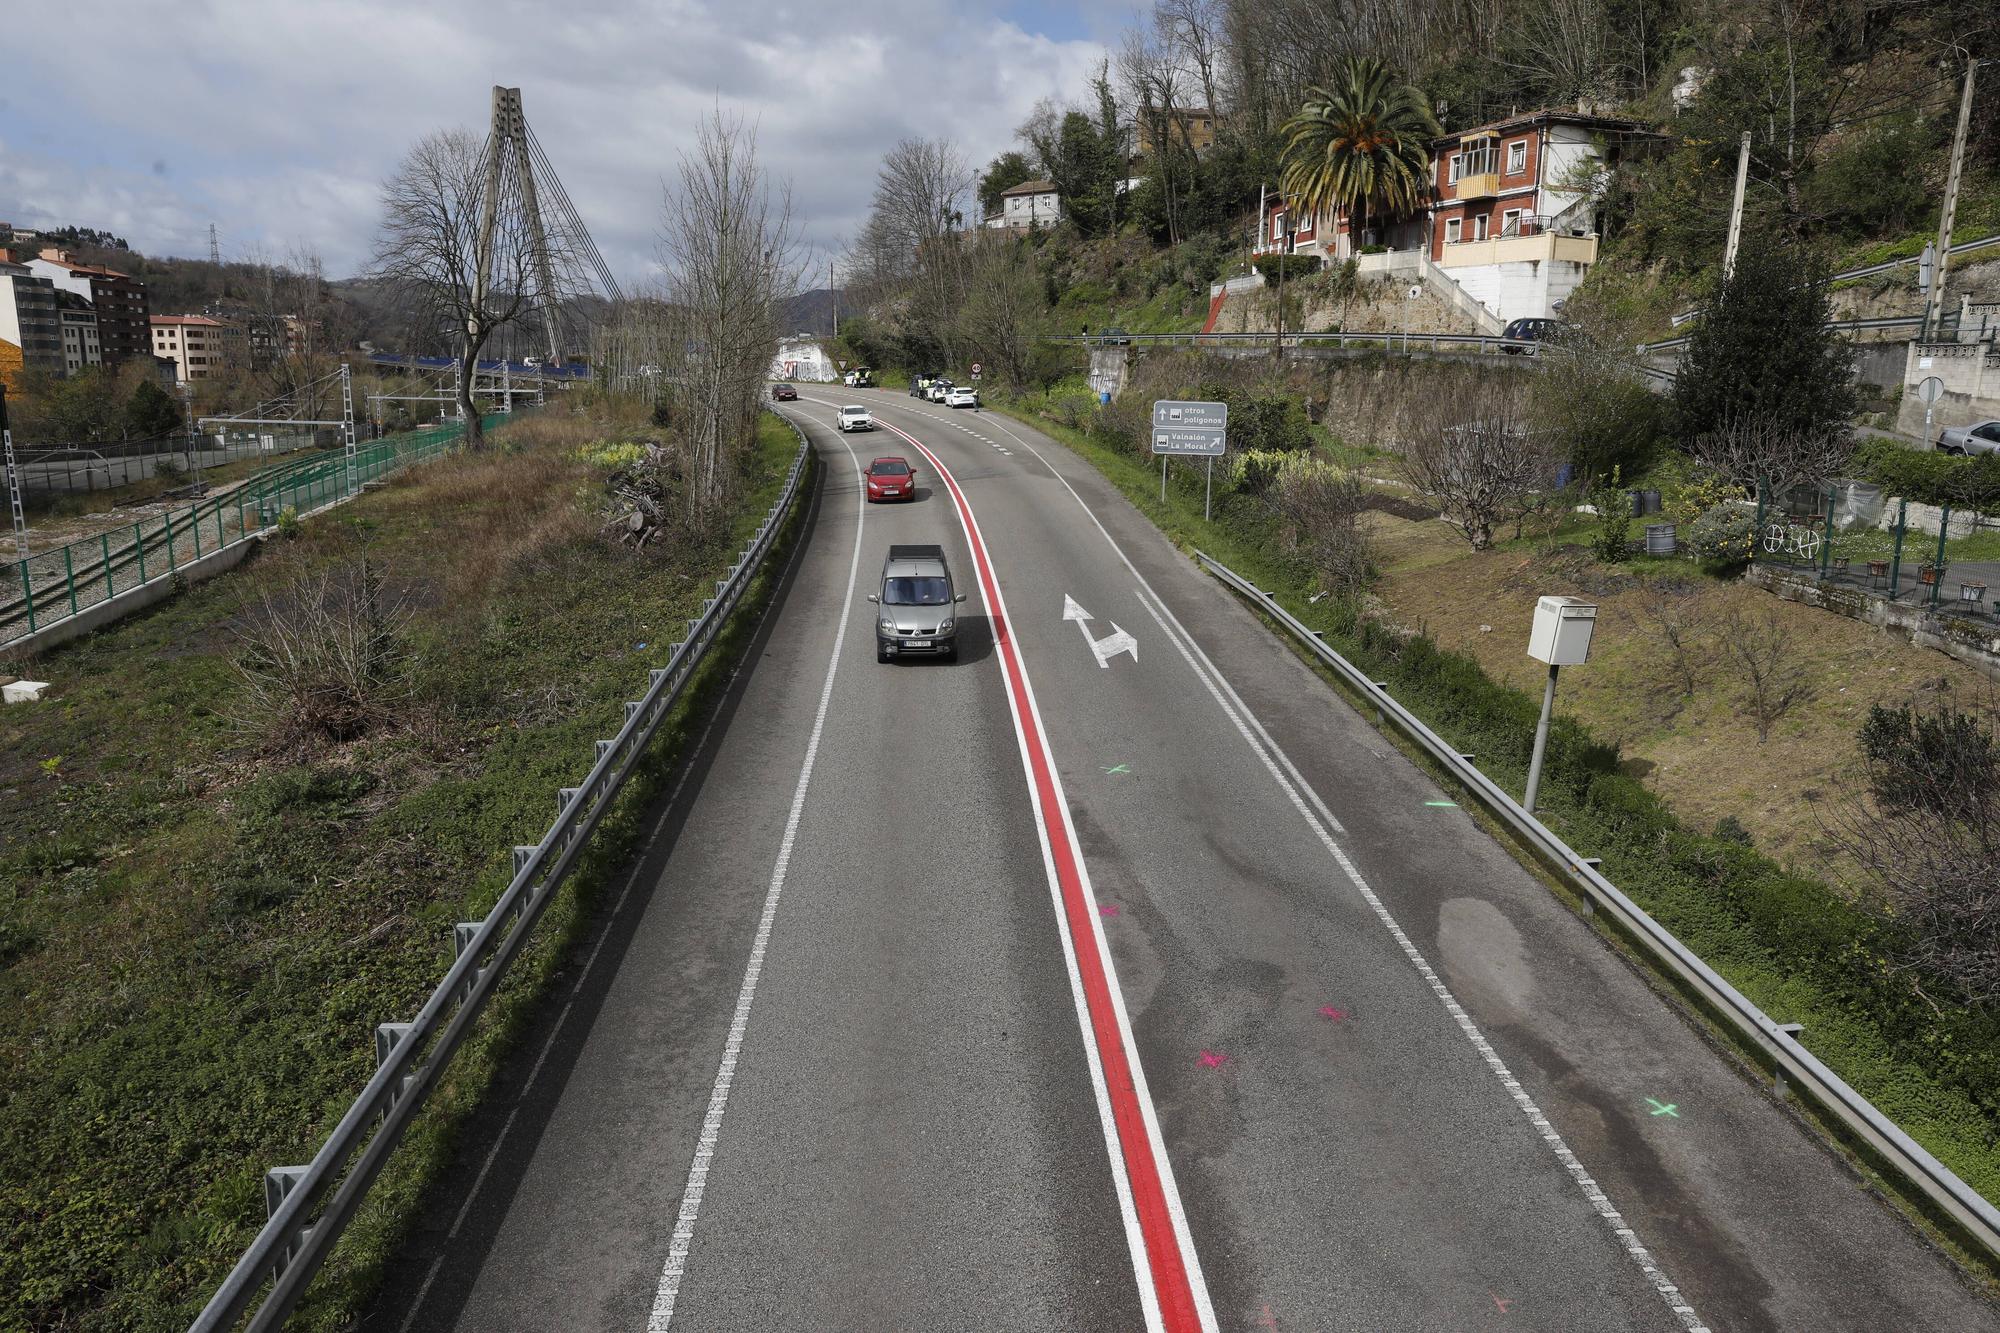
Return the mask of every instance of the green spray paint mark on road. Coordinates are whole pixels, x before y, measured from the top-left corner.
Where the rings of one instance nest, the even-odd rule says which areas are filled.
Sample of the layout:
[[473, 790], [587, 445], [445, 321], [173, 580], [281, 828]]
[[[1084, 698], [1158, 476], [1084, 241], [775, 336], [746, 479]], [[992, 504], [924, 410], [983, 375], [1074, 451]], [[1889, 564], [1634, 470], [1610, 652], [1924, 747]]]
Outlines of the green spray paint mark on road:
[[1451, 801], [1428, 801], [1424, 803], [1428, 807], [1440, 807], [1457, 808], [1456, 803]]
[[1673, 1118], [1679, 1118], [1676, 1104], [1663, 1103], [1649, 1096], [1646, 1100], [1651, 1108], [1650, 1114], [1655, 1117], [1666, 1116]]
[[1107, 767], [1102, 770], [1108, 775], [1117, 774], [1130, 774], [1129, 764], [1125, 763], [1121, 763], [1113, 767]]

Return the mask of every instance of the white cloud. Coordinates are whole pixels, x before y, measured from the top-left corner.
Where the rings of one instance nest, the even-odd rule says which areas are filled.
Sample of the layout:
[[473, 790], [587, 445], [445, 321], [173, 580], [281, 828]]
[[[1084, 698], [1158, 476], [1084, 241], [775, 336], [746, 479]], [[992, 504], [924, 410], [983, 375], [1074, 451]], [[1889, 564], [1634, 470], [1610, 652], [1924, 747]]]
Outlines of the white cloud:
[[0, 219], [105, 227], [147, 252], [201, 254], [213, 220], [229, 252], [282, 253], [298, 241], [320, 250], [331, 273], [353, 272], [367, 258], [380, 182], [411, 142], [434, 128], [483, 123], [493, 82], [521, 86], [529, 121], [617, 275], [639, 277], [653, 257], [661, 192], [697, 119], [717, 106], [757, 124], [764, 163], [792, 185], [795, 212], [810, 241], [824, 245], [858, 228], [882, 154], [902, 136], [948, 136], [978, 164], [1001, 150], [1039, 97], [1079, 94], [1103, 49], [1094, 42], [1038, 36], [972, 1], [860, 0], [840, 6], [695, 0], [568, 6], [518, 0], [411, 5], [405, 0], [215, 0], [157, 7], [83, 0], [10, 17], [9, 48], [43, 57], [20, 63], [0, 115]]

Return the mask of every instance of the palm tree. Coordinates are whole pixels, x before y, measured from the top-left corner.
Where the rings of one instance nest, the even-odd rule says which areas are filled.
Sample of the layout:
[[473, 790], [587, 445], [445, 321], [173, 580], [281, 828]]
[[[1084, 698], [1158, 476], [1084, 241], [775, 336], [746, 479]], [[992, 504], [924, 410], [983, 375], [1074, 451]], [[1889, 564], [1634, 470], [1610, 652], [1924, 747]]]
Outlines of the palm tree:
[[1428, 142], [1443, 132], [1420, 92], [1377, 58], [1349, 57], [1335, 85], [1310, 87], [1299, 110], [1284, 126], [1280, 186], [1286, 197], [1308, 216], [1331, 215], [1343, 207], [1355, 220], [1354, 235], [1371, 211], [1405, 214], [1419, 206], [1430, 191]]

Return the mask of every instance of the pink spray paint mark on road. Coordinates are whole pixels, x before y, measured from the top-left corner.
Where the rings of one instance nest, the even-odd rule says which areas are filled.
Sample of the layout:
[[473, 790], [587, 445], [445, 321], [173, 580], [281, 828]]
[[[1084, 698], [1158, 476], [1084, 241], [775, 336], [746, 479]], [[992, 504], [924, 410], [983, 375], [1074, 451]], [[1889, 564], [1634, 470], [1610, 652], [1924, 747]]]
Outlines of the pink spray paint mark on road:
[[1106, 904], [1099, 907], [1100, 914], [1105, 917], [1117, 917], [1120, 913], [1119, 907], [1115, 904]]
[[1345, 1011], [1334, 1006], [1328, 1005], [1322, 1007], [1319, 1011], [1321, 1016], [1332, 1022], [1341, 1022], [1346, 1015]]
[[1230, 1060], [1229, 1055], [1203, 1050], [1199, 1057], [1200, 1063], [1207, 1068], [1219, 1068]]
[[1502, 1298], [1496, 1295], [1492, 1295], [1492, 1298], [1499, 1311], [1504, 1314], [1510, 1312], [1510, 1307], [1513, 1302], [1513, 1298]]

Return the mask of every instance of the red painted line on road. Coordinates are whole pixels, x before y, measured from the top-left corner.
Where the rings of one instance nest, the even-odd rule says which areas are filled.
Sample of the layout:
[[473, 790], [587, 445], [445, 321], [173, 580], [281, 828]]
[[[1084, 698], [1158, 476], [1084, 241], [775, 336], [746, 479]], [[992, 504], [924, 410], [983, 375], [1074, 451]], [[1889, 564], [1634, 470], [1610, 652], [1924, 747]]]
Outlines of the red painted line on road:
[[880, 423], [922, 452], [950, 491], [971, 550], [988, 610], [1016, 725], [1029, 765], [1033, 794], [1041, 809], [1070, 933], [1073, 960], [1082, 980], [1091, 1028], [1099, 1054], [1164, 1327], [1172, 1333], [1200, 1333], [1202, 1319], [1142, 1111], [1132, 1072], [1135, 1057], [1127, 1049], [1112, 999], [1111, 982], [1097, 949], [1076, 942], [1100, 939], [1054, 778], [1054, 766], [1037, 712], [1027, 691], [1024, 667], [1004, 615], [991, 560], [971, 508], [954, 476], [938, 456], [913, 436], [886, 422]]

